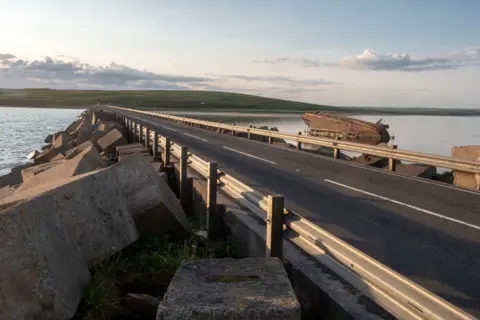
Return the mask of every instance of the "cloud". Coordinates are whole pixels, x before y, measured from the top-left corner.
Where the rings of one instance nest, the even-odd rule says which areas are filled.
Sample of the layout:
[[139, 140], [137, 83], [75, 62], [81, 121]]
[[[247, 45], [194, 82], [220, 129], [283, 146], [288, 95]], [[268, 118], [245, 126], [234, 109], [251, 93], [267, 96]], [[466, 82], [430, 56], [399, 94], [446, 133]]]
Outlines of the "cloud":
[[15, 83], [18, 83], [18, 79], [22, 79], [27, 83], [47, 83], [56, 87], [84, 87], [115, 88], [188, 89], [192, 83], [209, 81], [210, 79], [205, 77], [173, 75], [156, 73], [145, 70], [140, 70], [112, 62], [108, 65], [104, 66], [94, 66], [72, 57], [65, 57], [66, 59], [51, 58], [47, 56], [40, 60], [27, 61], [19, 59], [10, 54], [0, 54], [1, 60], [3, 67], [0, 69], [4, 78], [16, 79]]
[[281, 83], [291, 85], [305, 85], [314, 86], [329, 85], [340, 84], [335, 82], [329, 81], [322, 79], [301, 79], [293, 77], [277, 76], [257, 76], [235, 75], [227, 75], [211, 74], [207, 74], [207, 75], [219, 78], [226, 79], [235, 79], [247, 81], [251, 82], [253, 81], [266, 82]]
[[17, 58], [14, 55], [10, 54], [1, 54], [0, 52], [0, 61], [5, 60], [7, 60]]
[[288, 57], [258, 60], [253, 60], [252, 63], [276, 64], [291, 64], [306, 67], [318, 68], [319, 67], [341, 67], [354, 70], [394, 71], [416, 72], [425, 71], [456, 69], [467, 66], [480, 66], [480, 47], [467, 48], [441, 57], [433, 57], [413, 56], [404, 52], [389, 54], [379, 54], [371, 49], [366, 49], [359, 55], [342, 57], [339, 62], [327, 62], [311, 59], [292, 58]]

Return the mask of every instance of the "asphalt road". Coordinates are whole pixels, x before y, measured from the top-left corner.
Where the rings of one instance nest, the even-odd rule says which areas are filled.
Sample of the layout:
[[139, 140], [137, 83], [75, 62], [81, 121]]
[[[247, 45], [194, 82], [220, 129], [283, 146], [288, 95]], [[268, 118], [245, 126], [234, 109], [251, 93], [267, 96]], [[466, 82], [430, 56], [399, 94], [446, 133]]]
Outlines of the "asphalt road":
[[219, 167], [255, 189], [265, 194], [281, 194], [285, 196], [286, 206], [358, 249], [475, 316], [480, 318], [480, 193], [463, 190], [447, 185], [353, 164], [303, 152], [277, 147], [262, 143], [130, 113], [140, 123], [184, 146], [202, 158], [218, 162]]

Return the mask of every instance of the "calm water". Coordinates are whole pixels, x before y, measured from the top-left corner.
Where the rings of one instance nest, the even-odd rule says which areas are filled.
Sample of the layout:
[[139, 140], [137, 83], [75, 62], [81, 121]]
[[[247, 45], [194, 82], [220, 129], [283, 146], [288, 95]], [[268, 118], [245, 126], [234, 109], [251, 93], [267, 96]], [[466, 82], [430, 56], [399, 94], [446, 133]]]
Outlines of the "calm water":
[[83, 111], [79, 109], [58, 109], [18, 108], [0, 107], [0, 176], [9, 173], [11, 168], [17, 165], [28, 162], [27, 155], [32, 151], [36, 149], [40, 151], [41, 147], [45, 144], [44, 140], [47, 135], [64, 129]]
[[[0, 107], [0, 175], [9, 173], [11, 168], [19, 164], [29, 162], [26, 158], [29, 153], [35, 149], [39, 150], [44, 144], [44, 139], [48, 134], [62, 130], [72, 122], [83, 111], [78, 109], [56, 109], [16, 108]], [[384, 121], [390, 126], [389, 132], [395, 136], [394, 143], [403, 149], [445, 155], [450, 155], [451, 147], [462, 145], [480, 145], [480, 117], [444, 117], [422, 116], [383, 116]], [[247, 125], [251, 124], [257, 126], [267, 125], [277, 127], [280, 131], [294, 133], [305, 130], [305, 125], [298, 114], [245, 114], [230, 112], [226, 113], [210, 112], [176, 112], [176, 114], [211, 120]], [[370, 121], [377, 121], [380, 116], [358, 116], [358, 118]]]

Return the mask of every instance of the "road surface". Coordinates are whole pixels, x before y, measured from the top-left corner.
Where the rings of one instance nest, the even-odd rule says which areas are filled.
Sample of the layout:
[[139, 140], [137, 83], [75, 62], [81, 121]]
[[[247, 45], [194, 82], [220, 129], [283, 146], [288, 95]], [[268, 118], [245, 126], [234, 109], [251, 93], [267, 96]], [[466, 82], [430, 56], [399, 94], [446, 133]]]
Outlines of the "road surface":
[[122, 111], [142, 124], [173, 140], [204, 159], [218, 162], [220, 168], [263, 194], [281, 194], [285, 196], [286, 207], [296, 212], [365, 253], [468, 312], [480, 318], [480, 193], [459, 189], [452, 186], [363, 166], [241, 138]]

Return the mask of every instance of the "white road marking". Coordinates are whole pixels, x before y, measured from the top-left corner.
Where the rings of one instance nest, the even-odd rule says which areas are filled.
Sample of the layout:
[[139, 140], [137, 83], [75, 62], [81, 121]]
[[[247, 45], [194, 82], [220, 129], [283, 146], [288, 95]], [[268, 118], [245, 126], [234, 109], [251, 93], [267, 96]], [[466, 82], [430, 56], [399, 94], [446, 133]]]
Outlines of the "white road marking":
[[168, 130], [175, 131], [176, 131], [178, 130], [165, 126], [161, 125], [162, 127]]
[[385, 197], [369, 192], [356, 188], [343, 184], [328, 179], [324, 179], [324, 181], [343, 187], [349, 189], [365, 194], [384, 200], [410, 208], [436, 217], [443, 219], [463, 225], [469, 227], [480, 230], [480, 226], [479, 226], [446, 216], [424, 209], [402, 202], [389, 198]]
[[192, 135], [184, 132], [184, 134], [193, 138], [206, 142], [208, 142], [208, 140]]
[[266, 159], [261, 158], [247, 153], [245, 153], [241, 151], [234, 149], [223, 146], [223, 148], [240, 154], [260, 160], [273, 164], [275, 164], [277, 163]]

